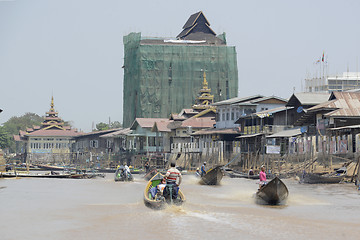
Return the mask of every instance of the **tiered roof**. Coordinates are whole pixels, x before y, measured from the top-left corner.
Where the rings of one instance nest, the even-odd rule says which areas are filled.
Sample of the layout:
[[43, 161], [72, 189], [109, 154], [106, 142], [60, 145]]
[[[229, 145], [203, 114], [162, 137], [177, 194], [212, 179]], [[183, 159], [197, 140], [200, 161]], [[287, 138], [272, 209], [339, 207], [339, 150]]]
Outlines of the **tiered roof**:
[[[27, 128], [25, 136], [70, 136], [68, 137], [80, 135], [80, 133], [78, 133], [76, 129], [71, 129], [71, 127], [69, 126], [64, 126], [64, 123], [62, 119], [58, 117], [58, 112], [55, 111], [54, 106], [54, 100], [53, 95], [51, 99], [50, 109], [46, 114], [44, 121], [41, 124], [41, 126], [33, 126], [33, 128]], [[21, 136], [21, 131], [20, 134]]]

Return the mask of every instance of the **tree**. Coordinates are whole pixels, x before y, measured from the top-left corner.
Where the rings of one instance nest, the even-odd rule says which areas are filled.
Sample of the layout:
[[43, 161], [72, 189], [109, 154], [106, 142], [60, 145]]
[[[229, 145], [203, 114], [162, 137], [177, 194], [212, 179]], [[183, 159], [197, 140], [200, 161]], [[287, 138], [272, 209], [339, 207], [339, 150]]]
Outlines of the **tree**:
[[15, 117], [17, 116], [12, 117], [6, 122], [3, 125], [0, 135], [0, 143], [2, 148], [9, 148], [10, 152], [14, 152], [15, 150], [15, 140], [13, 139], [13, 135], [18, 135], [20, 130], [26, 131], [26, 127], [27, 128], [35, 126], [33, 125], [40, 126], [43, 121], [43, 118], [38, 115], [34, 113], [25, 113], [24, 115], [20, 117]]
[[10, 148], [11, 146], [11, 141], [12, 139], [10, 134], [6, 131], [5, 127], [1, 126], [0, 127], [0, 147], [1, 149]]
[[17, 116], [12, 117], [6, 122], [3, 125], [9, 134], [13, 135], [18, 134], [20, 130], [26, 130], [26, 128], [32, 127], [35, 125], [40, 126], [43, 121], [43, 118], [38, 115], [34, 113], [25, 113], [24, 115], [20, 117], [15, 117]]
[[96, 127], [95, 131], [100, 131], [109, 129], [109, 125], [105, 123], [101, 122], [97, 124], [96, 123]]
[[110, 125], [106, 123], [102, 122], [101, 122], [97, 124], [96, 125], [96, 129], [93, 131], [99, 131], [111, 129], [117, 128], [121, 128], [122, 126], [122, 124], [118, 121], [113, 121], [115, 122], [111, 122]]
[[122, 125], [119, 121], [115, 121], [110, 123], [110, 127], [111, 129], [116, 128], [121, 128], [122, 126]]

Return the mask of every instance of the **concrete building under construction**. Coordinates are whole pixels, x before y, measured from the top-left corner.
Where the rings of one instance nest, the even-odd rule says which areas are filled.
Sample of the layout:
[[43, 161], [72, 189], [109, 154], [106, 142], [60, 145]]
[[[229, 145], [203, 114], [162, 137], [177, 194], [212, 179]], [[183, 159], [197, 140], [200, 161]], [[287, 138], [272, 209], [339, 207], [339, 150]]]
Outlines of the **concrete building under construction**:
[[210, 28], [210, 24], [201, 11], [190, 16], [179, 35], [174, 39], [141, 37], [141, 33], [131, 33], [124, 37], [124, 78], [123, 125], [129, 127], [136, 118], [168, 118], [171, 113], [178, 113], [182, 109], [192, 105], [197, 97], [202, 86], [203, 78], [203, 72], [205, 71], [209, 87], [214, 95], [214, 102], [236, 97], [238, 90], [238, 76], [235, 46], [227, 46], [226, 42], [225, 33], [218, 35]]

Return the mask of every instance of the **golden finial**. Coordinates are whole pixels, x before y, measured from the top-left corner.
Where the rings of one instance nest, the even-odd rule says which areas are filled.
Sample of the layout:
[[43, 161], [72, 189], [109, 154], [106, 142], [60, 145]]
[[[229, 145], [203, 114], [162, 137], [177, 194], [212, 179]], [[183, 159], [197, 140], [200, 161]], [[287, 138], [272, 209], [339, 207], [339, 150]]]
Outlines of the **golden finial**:
[[52, 95], [51, 102], [51, 106], [50, 111], [55, 111], [54, 108], [54, 99]]
[[207, 89], [208, 84], [206, 80], [206, 74], [204, 70], [203, 75], [204, 80], [203, 83], [203, 89]]

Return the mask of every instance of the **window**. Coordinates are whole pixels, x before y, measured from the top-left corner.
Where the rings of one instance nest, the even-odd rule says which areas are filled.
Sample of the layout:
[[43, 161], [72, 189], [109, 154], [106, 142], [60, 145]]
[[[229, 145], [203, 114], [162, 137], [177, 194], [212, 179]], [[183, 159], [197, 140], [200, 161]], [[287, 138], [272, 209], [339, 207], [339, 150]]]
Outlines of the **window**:
[[98, 148], [98, 140], [91, 140], [90, 143], [90, 147], [93, 148]]
[[231, 120], [234, 120], [234, 112], [231, 112]]

